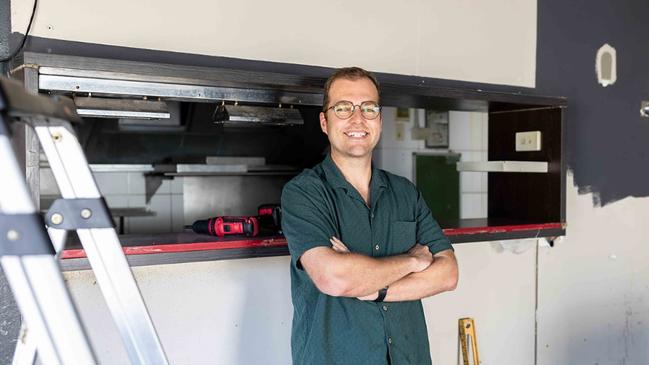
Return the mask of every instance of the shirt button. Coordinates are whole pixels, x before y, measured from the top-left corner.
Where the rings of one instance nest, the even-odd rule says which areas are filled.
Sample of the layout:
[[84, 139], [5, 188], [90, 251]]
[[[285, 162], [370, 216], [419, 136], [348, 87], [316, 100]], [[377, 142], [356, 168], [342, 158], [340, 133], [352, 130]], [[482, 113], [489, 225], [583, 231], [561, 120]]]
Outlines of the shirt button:
[[386, 311], [388, 310], [388, 307], [385, 305], [383, 305], [382, 308], [385, 312]]
[[375, 250], [377, 250], [377, 252], [380, 248], [381, 247], [377, 244], [376, 246], [375, 244]]
[[371, 218], [374, 218], [374, 213], [371, 213], [370, 217], [371, 215]]
[[391, 344], [392, 344], [392, 340], [390, 336], [388, 339], [388, 343]]

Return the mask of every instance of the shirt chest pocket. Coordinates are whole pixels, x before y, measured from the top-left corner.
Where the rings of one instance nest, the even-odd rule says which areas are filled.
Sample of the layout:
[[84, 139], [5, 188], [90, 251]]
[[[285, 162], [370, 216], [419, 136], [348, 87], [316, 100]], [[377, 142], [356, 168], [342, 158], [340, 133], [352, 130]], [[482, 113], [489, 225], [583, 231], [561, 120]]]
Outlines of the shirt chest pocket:
[[406, 252], [409, 249], [416, 243], [416, 221], [395, 221], [390, 224], [390, 244], [393, 245], [395, 252], [400, 253]]

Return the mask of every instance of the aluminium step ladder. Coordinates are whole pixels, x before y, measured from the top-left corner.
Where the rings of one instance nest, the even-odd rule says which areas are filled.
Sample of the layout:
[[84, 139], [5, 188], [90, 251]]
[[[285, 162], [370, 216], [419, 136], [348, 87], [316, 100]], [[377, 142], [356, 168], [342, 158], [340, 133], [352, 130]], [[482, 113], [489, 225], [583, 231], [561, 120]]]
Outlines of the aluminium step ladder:
[[[95, 364], [96, 360], [63, 280], [54, 251], [63, 249], [67, 230], [76, 230], [109, 309], [119, 331], [132, 364], [168, 364], [167, 359], [122, 249], [111, 216], [94, 180], [83, 152], [70, 123], [81, 121], [71, 100], [64, 98], [56, 100], [42, 96], [28, 94], [22, 85], [0, 77], [0, 161], [3, 171], [4, 181], [0, 190], [0, 262], [29, 331], [28, 341], [17, 350], [14, 362], [34, 363], [34, 349], [43, 364]], [[22, 173], [18, 165], [9, 138], [10, 124], [22, 121], [33, 127], [48, 160], [62, 197], [53, 203], [44, 221], [36, 210]]]

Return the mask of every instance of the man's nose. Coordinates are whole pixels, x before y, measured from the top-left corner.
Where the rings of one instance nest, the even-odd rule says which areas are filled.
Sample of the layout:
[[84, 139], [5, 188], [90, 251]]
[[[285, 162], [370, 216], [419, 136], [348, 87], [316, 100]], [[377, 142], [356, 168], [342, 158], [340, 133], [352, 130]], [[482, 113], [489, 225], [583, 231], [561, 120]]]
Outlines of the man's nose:
[[361, 109], [360, 107], [355, 107], [350, 118], [350, 122], [357, 123], [365, 122], [365, 118], [362, 116]]

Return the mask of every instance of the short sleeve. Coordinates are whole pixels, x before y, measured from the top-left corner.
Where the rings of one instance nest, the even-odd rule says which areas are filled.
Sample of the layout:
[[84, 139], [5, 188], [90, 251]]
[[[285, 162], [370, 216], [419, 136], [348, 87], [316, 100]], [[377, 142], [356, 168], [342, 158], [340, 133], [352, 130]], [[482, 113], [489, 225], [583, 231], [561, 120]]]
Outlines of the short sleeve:
[[309, 249], [322, 246], [330, 247], [330, 238], [336, 234], [333, 218], [329, 212], [322, 193], [314, 183], [305, 179], [294, 179], [284, 186], [281, 199], [282, 213], [282, 229], [289, 246], [292, 262], [296, 267], [301, 268], [299, 264], [299, 258]]
[[445, 236], [441, 228], [437, 222], [432, 216], [432, 214], [423, 197], [420, 191], [417, 190], [416, 214], [417, 226], [417, 242], [428, 246], [433, 255], [439, 252], [449, 249], [453, 250], [450, 240]]

